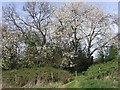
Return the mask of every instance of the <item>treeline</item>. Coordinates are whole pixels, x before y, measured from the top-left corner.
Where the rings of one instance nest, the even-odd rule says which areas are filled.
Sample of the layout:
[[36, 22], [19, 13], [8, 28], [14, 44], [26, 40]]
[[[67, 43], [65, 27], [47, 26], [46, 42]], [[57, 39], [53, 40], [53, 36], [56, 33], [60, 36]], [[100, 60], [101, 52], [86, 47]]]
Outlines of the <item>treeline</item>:
[[[117, 19], [112, 17], [116, 17], [107, 14], [97, 7], [91, 4], [89, 5], [86, 3], [65, 3], [59, 6], [46, 2], [26, 2], [23, 6], [21, 10], [22, 11], [17, 12], [15, 5], [15, 3], [12, 3], [3, 7], [2, 8], [3, 17], [2, 30], [2, 68], [5, 70], [24, 68], [41, 67], [48, 66], [56, 68], [60, 68], [68, 70], [72, 71], [70, 72], [77, 71], [81, 71], [85, 70], [91, 65], [94, 63], [94, 59], [93, 54], [98, 51], [99, 52], [98, 56], [99, 62], [104, 62], [105, 60], [109, 61], [116, 57], [117, 49], [115, 49], [117, 45], [116, 41], [117, 39], [117, 35], [115, 35], [109, 30], [111, 30], [110, 26], [113, 24], [118, 24], [115, 22]], [[107, 47], [108, 51], [105, 51]], [[109, 59], [104, 59], [107, 57]]]

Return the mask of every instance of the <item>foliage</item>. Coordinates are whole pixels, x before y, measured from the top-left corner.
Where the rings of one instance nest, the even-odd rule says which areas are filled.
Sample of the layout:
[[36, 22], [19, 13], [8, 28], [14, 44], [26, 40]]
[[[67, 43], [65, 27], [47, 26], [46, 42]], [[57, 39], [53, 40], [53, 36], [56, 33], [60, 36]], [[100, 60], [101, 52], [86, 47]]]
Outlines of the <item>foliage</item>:
[[102, 63], [105, 62], [105, 56], [102, 50], [100, 50], [98, 56], [97, 61], [98, 63]]
[[118, 51], [117, 47], [113, 46], [111, 46], [108, 52], [108, 55], [105, 57], [106, 61], [109, 61], [114, 59], [117, 58], [118, 54]]
[[91, 65], [90, 61], [86, 56], [84, 53], [85, 52], [78, 52], [78, 54], [74, 54], [73, 58], [71, 58], [71, 60], [73, 64], [73, 66], [71, 68], [69, 65], [68, 69], [72, 72], [76, 72], [74, 71], [81, 72], [87, 70], [87, 68]]
[[62, 51], [61, 47], [54, 46], [52, 47], [46, 45], [41, 52], [40, 57], [42, 61], [41, 64], [43, 66], [49, 66], [57, 68], [60, 68], [60, 65], [62, 61], [63, 56], [62, 55]]
[[3, 32], [2, 37], [3, 35], [2, 41], [5, 41], [3, 42], [2, 43], [2, 68], [5, 69], [11, 69], [18, 68], [17, 65], [18, 67], [18, 63], [19, 59], [17, 47], [18, 47], [18, 41], [16, 35], [13, 37], [6, 27], [2, 27]]
[[102, 63], [107, 62], [117, 58], [118, 56], [118, 50], [116, 46], [111, 45], [106, 52], [102, 50], [99, 51], [97, 61], [95, 62]]
[[43, 67], [39, 68], [32, 68], [30, 69], [26, 68], [15, 70], [7, 71], [3, 71], [3, 75], [2, 73], [3, 79], [3, 87], [22, 87], [28, 84], [34, 85], [42, 83], [47, 84], [50, 82], [59, 82], [63, 83], [63, 84], [68, 82], [72, 80], [72, 74], [71, 74], [68, 72], [63, 70], [51, 68], [52, 67]]

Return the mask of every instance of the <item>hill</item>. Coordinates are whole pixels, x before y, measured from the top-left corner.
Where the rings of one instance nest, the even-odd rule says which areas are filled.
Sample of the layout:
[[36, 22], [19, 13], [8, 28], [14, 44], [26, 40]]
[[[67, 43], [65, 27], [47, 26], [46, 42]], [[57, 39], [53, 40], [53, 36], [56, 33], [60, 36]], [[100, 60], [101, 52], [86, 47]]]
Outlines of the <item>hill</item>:
[[62, 85], [72, 80], [73, 79], [73, 75], [70, 73], [64, 70], [57, 69], [50, 67], [42, 67], [38, 68], [25, 68], [16, 70], [15, 68], [15, 70], [7, 71], [3, 71], [2, 75], [3, 77], [2, 81], [3, 80], [2, 84], [3, 82], [3, 88], [12, 88], [10, 87], [14, 88], [18, 87], [27, 88], [25, 87], [29, 88], [38, 87], [36, 88], [51, 87], [59, 87], [57, 86]]
[[66, 88], [118, 88], [119, 75], [118, 74], [118, 64], [117, 60], [113, 60], [111, 61], [110, 61], [106, 63], [98, 64], [90, 66], [87, 71], [83, 72], [80, 75], [76, 76], [74, 80], [65, 85]]
[[3, 71], [3, 88], [10, 87], [14, 88], [15, 87], [19, 87], [26, 88], [24, 87], [35, 88], [118, 88], [119, 77], [118, 72], [118, 62], [117, 60], [113, 60], [108, 62], [99, 64], [94, 64], [87, 69], [88, 70], [81, 73], [76, 74], [78, 75], [73, 76], [74, 73], [70, 73], [67, 71], [59, 69], [57, 69], [50, 67], [30, 68], [25, 68], [16, 70], [7, 71]]

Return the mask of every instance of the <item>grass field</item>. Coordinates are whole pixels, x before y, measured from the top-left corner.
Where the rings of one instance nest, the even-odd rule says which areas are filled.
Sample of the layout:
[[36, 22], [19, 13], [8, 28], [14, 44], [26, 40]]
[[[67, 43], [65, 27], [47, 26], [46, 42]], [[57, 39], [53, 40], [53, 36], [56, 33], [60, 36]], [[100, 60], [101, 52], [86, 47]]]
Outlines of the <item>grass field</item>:
[[78, 73], [77, 77], [76, 75], [75, 77], [73, 72], [72, 74], [67, 71], [58, 69], [55, 69], [50, 67], [32, 68], [27, 68], [16, 70], [7, 71], [3, 71], [3, 87], [12, 87], [35, 88], [118, 88], [119, 75], [118, 74], [118, 62], [115, 60], [113, 60], [106, 63], [98, 64], [93, 65], [88, 68], [87, 71], [81, 72], [83, 73]]

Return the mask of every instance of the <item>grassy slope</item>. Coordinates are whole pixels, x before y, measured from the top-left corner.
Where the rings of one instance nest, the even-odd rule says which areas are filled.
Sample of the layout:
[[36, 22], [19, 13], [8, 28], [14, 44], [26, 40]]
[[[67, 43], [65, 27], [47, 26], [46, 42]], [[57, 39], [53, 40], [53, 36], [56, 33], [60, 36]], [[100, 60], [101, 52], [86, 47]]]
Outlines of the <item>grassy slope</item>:
[[[25, 68], [17, 70], [3, 71], [2, 75], [3, 77], [3, 87], [35, 87], [39, 88], [44, 87], [59, 87], [57, 86], [62, 85], [68, 82], [72, 79], [73, 75], [66, 71], [62, 70], [49, 67], [41, 67], [39, 68]], [[55, 85], [52, 85], [53, 84]]]
[[[52, 67], [47, 67], [35, 68], [27, 69], [27, 68], [16, 70], [7, 71], [3, 71], [3, 81], [4, 87], [20, 87], [43, 88], [117, 88], [118, 86], [118, 62], [114, 60], [103, 64], [98, 64], [90, 66], [88, 70], [79, 74], [77, 77], [75, 77], [73, 81], [70, 80], [74, 77], [68, 72], [63, 70], [51, 68]], [[37, 76], [37, 82], [36, 84], [34, 83], [36, 79]], [[52, 78], [53, 76], [53, 80]], [[15, 86], [12, 86], [13, 85]]]
[[80, 75], [76, 77], [75, 76], [75, 80], [72, 81], [65, 85], [66, 88], [117, 88], [118, 86], [118, 62], [116, 61], [112, 61], [102, 64], [93, 65], [90, 67], [89, 68], [86, 72], [84, 72]]

